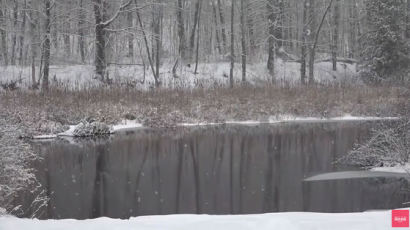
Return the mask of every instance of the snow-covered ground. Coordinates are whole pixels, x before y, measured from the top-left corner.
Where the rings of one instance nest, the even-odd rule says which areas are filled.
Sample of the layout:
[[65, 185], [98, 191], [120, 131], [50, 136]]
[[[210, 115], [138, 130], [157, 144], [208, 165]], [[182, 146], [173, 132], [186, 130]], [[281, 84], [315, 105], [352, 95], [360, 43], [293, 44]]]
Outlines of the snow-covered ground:
[[408, 163], [404, 165], [399, 165], [391, 167], [376, 167], [371, 169], [371, 171], [378, 172], [398, 173], [408, 174], [409, 177], [410, 175], [410, 163]]
[[[186, 88], [222, 86], [228, 85], [229, 81], [228, 77], [230, 65], [227, 61], [217, 63], [201, 63], [198, 67], [198, 74], [194, 74], [194, 67], [182, 67], [177, 70], [176, 77], [172, 73], [173, 63], [165, 63], [161, 66], [160, 77], [163, 87], [168, 88]], [[50, 83], [55, 86], [75, 90], [91, 88], [100, 86], [101, 82], [93, 78], [95, 66], [90, 65], [73, 65], [69, 66], [50, 66]], [[149, 89], [154, 86], [154, 80], [149, 68], [144, 69], [142, 66], [110, 66], [108, 69], [109, 77], [115, 83], [122, 85], [135, 87], [139, 89]], [[359, 83], [356, 70], [356, 65], [339, 63], [337, 72], [332, 70], [332, 64], [328, 62], [322, 62], [315, 65], [315, 81], [322, 84], [342, 83], [353, 84]], [[12, 81], [18, 81], [20, 87], [26, 88], [32, 85], [31, 78], [31, 67], [10, 66], [6, 67], [1, 66], [0, 69], [0, 84], [9, 83]], [[294, 85], [300, 83], [300, 64], [295, 62], [285, 62], [278, 60], [275, 67], [276, 73], [276, 82], [282, 85]], [[266, 68], [266, 63], [248, 64], [248, 69], [247, 78], [248, 82], [254, 85], [261, 85], [271, 81], [271, 78]], [[237, 64], [234, 72], [235, 80], [239, 83], [241, 80], [241, 69], [239, 64]]]
[[327, 214], [321, 213], [284, 213], [249, 215], [228, 215], [220, 216], [198, 215], [180, 215], [158, 216], [151, 216], [132, 218], [129, 220], [123, 220], [104, 218], [89, 220], [46, 220], [42, 221], [38, 220], [20, 219], [12, 217], [0, 217], [0, 230], [7, 230], [25, 229], [36, 230], [69, 230], [76, 229], [99, 230], [204, 230], [304, 230], [384, 230], [391, 229], [391, 211], [369, 211], [371, 212], [355, 213]]

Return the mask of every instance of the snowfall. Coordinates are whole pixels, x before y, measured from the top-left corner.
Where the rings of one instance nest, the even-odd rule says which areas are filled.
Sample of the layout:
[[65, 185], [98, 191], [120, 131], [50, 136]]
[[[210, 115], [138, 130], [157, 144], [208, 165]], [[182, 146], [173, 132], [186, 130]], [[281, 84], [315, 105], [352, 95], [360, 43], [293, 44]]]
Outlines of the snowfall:
[[201, 215], [180, 215], [158, 216], [147, 216], [132, 218], [128, 220], [124, 220], [104, 218], [85, 220], [42, 220], [20, 219], [12, 217], [0, 217], [0, 230], [16, 230], [20, 229], [41, 230], [71, 230], [76, 229], [99, 230], [195, 230], [266, 230], [325, 230], [380, 230], [391, 229], [391, 211], [371, 211], [359, 213], [344, 213], [336, 214], [314, 213], [282, 213], [266, 214], [244, 215], [223, 215], [219, 216]]

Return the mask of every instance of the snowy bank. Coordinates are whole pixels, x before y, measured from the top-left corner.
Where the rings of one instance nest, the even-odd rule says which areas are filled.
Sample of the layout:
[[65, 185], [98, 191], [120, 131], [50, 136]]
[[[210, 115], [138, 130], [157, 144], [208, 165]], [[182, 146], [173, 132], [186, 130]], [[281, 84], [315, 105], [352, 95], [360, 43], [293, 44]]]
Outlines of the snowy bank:
[[[348, 114], [341, 117], [328, 118], [310, 117], [298, 117], [290, 115], [271, 116], [268, 121], [259, 121], [255, 120], [241, 121], [227, 121], [219, 123], [209, 123], [205, 122], [193, 123], [180, 123], [175, 126], [182, 127], [209, 126], [214, 126], [227, 124], [228, 125], [249, 125], [272, 124], [284, 123], [305, 122], [329, 122], [352, 121], [367, 121], [390, 120], [395, 120], [400, 118], [394, 117], [362, 117], [352, 116]], [[121, 131], [133, 130], [145, 127], [140, 123], [135, 120], [124, 120], [119, 123], [111, 127], [111, 135]], [[41, 135], [35, 136], [32, 138], [38, 140], [42, 140], [53, 139], [59, 137], [76, 137], [75, 131], [80, 125], [71, 125], [67, 131], [60, 133], [56, 135]]]
[[408, 163], [404, 165], [399, 165], [391, 167], [376, 167], [371, 169], [371, 171], [378, 172], [396, 173], [408, 174], [410, 177], [410, 163]]
[[[227, 121], [219, 123], [209, 123], [205, 122], [193, 123], [182, 123], [175, 125], [178, 127], [187, 127], [204, 126], [231, 125], [249, 125], [272, 124], [285, 123], [308, 122], [330, 122], [353, 121], [368, 121], [391, 120], [395, 120], [400, 118], [394, 117], [364, 117], [352, 116], [348, 114], [341, 117], [328, 118], [310, 117], [298, 117], [290, 115], [271, 116], [268, 121], [259, 121], [255, 120], [241, 121]], [[124, 120], [119, 123], [115, 125], [111, 126], [111, 135], [121, 131], [133, 130], [145, 127], [140, 123], [135, 120]], [[67, 131], [60, 133], [56, 135], [41, 135], [35, 136], [32, 138], [38, 140], [42, 140], [53, 139], [59, 137], [76, 137], [75, 131], [80, 125], [71, 125]]]
[[206, 215], [180, 215], [158, 216], [149, 216], [133, 218], [129, 220], [123, 220], [104, 218], [89, 220], [38, 220], [20, 219], [12, 217], [0, 217], [0, 229], [5, 230], [25, 229], [36, 230], [53, 230], [57, 229], [62, 230], [80, 229], [95, 230], [110, 230], [114, 229], [121, 230], [194, 230], [230, 230], [293, 230], [322, 230], [380, 230], [391, 229], [391, 211], [371, 211], [373, 212], [332, 214], [316, 213], [279, 213], [273, 214], [212, 216]]

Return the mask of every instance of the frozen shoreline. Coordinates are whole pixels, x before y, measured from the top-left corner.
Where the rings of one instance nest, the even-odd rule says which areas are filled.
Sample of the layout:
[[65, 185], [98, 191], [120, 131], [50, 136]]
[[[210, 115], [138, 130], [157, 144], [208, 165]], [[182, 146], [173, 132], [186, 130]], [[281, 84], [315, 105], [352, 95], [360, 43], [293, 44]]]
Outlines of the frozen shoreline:
[[[205, 122], [193, 123], [180, 123], [175, 126], [184, 127], [207, 126], [214, 126], [227, 124], [230, 125], [249, 125], [272, 124], [288, 123], [307, 122], [330, 122], [353, 121], [371, 121], [392, 120], [396, 120], [400, 118], [396, 117], [368, 117], [352, 116], [348, 114], [340, 117], [327, 118], [311, 117], [297, 117], [290, 115], [273, 116], [268, 119], [270, 120], [264, 121], [249, 120], [247, 121], [229, 121], [218, 123], [209, 123]], [[120, 131], [133, 130], [146, 127], [134, 120], [123, 120], [118, 124], [111, 126], [111, 134], [114, 134]], [[67, 131], [54, 135], [47, 134], [34, 136], [33, 139], [38, 140], [45, 140], [54, 139], [60, 137], [74, 137], [74, 131], [78, 125], [71, 125]]]
[[391, 228], [391, 211], [370, 211], [372, 212], [330, 214], [331, 213], [279, 213], [265, 214], [243, 215], [222, 215], [218, 216], [202, 215], [179, 215], [157, 216], [145, 216], [133, 218], [126, 220], [103, 218], [84, 220], [52, 220], [20, 219], [13, 217], [0, 217], [0, 229], [5, 230], [23, 229], [40, 230], [49, 230], [54, 229], [65, 230], [72, 229], [103, 230], [107, 229], [128, 230], [155, 230], [159, 229], [172, 230], [207, 230], [211, 229], [216, 230], [273, 230], [290, 230], [321, 229], [325, 230], [329, 229], [338, 230], [383, 230]]

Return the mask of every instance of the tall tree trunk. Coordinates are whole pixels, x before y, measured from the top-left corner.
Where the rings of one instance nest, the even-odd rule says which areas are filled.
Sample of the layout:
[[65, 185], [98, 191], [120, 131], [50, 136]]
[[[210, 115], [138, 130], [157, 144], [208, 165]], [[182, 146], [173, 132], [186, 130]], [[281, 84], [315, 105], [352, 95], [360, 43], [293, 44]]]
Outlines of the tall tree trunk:
[[134, 26], [133, 20], [132, 11], [130, 11], [127, 13], [127, 17], [128, 27], [131, 32], [129, 32], [128, 37], [128, 57], [133, 59], [134, 55], [134, 36], [131, 30]]
[[186, 47], [185, 27], [184, 22], [184, 15], [183, 13], [184, 9], [183, 0], [178, 0], [177, 3], [177, 17], [178, 29], [179, 45], [179, 49], [178, 47], [180, 57], [185, 61], [186, 57], [185, 55]]
[[356, 0], [350, 0], [349, 3], [349, 19], [350, 17], [349, 26], [349, 31], [350, 39], [349, 37], [350, 42], [349, 51], [349, 58], [354, 58], [356, 57], [357, 43], [357, 35], [356, 30], [357, 32], [356, 24], [356, 20], [360, 20], [356, 17], [354, 10], [355, 12], [355, 8]]
[[302, 84], [306, 84], [306, 63], [307, 53], [308, 33], [308, 14], [309, 4], [309, 0], [304, 0], [303, 5], [304, 5], [303, 10], [303, 23], [302, 21], [303, 27], [302, 37], [301, 54], [301, 67], [300, 72], [301, 82]]
[[7, 26], [5, 18], [6, 13], [5, 11], [6, 7], [4, 4], [3, 0], [0, 0], [0, 27], [1, 45], [2, 51], [1, 55], [2, 55], [5, 66], [9, 65], [8, 64], [8, 52], [7, 39], [7, 35], [6, 26]]
[[24, 8], [22, 11], [22, 20], [21, 31], [19, 39], [19, 64], [20, 66], [24, 65], [24, 57], [23, 53], [24, 47], [25, 31], [26, 23], [26, 14], [25, 10], [27, 9], [27, 2], [28, 1], [24, 0]]
[[282, 48], [284, 44], [283, 40], [284, 36], [283, 35], [284, 17], [284, 4], [283, 0], [274, 0], [274, 10], [279, 11], [277, 15], [276, 16], [276, 23], [274, 36], [277, 41], [276, 44], [277, 45], [276, 49], [280, 49]]
[[[30, 36], [31, 42], [30, 40], [31, 58], [31, 71], [32, 89], [37, 89], [38, 87], [37, 81], [36, 78], [36, 62], [38, 47], [38, 34], [36, 28], [38, 20], [38, 17], [34, 17], [34, 12], [30, 10], [29, 14], [30, 20]], [[30, 8], [33, 8], [33, 5], [32, 0], [29, 0], [29, 4]]]
[[45, 22], [45, 35], [43, 48], [44, 58], [43, 78], [42, 79], [42, 90], [44, 91], [48, 91], [49, 89], [49, 74], [50, 58], [51, 40], [50, 42], [51, 32], [50, 24], [51, 18], [51, 13], [50, 15], [51, 9], [51, 4], [50, 0], [45, 0], [45, 17], [46, 15]]
[[222, 38], [223, 50], [226, 51], [227, 43], [227, 39], [225, 27], [225, 18], [223, 10], [221, 3], [221, 0], [217, 0], [218, 7], [220, 19], [221, 28]]
[[[70, 22], [66, 22], [68, 23], [65, 23], [64, 28], [63, 40], [64, 44], [64, 51], [67, 58], [70, 58], [71, 56], [71, 51], [70, 34], [71, 34], [70, 27]], [[67, 13], [67, 14], [68, 19], [69, 18], [71, 17], [70, 12]]]
[[315, 5], [315, 0], [309, 0], [309, 2], [308, 6], [309, 6], [308, 10], [310, 23], [309, 30], [310, 31], [309, 40], [310, 45], [309, 46], [309, 84], [313, 84], [314, 82], [314, 70], [315, 52], [316, 52], [314, 48], [313, 47], [314, 39], [316, 35], [315, 31], [316, 29], [316, 24]]
[[[12, 38], [11, 63], [11, 65], [16, 65], [16, 54], [17, 36], [17, 32], [14, 32]], [[15, 30], [17, 29], [18, 19], [18, 3], [16, 0], [13, 9], [13, 23]]]
[[339, 34], [340, 14], [340, 1], [338, 0], [336, 0], [334, 7], [333, 18], [333, 29], [332, 48], [332, 57], [333, 71], [337, 71], [337, 56], [338, 48]]
[[[161, 4], [161, 0], [157, 0], [156, 2], [159, 8], [159, 9], [155, 10], [157, 11], [155, 15], [155, 19], [153, 20], [154, 24], [154, 30], [155, 50], [155, 65], [156, 63], [155, 69], [156, 73], [154, 74], [156, 75], [158, 79], [160, 75], [160, 65], [161, 55], [160, 57], [162, 46], [162, 42], [161, 29], [163, 13], [163, 9]], [[160, 83], [159, 78], [156, 82], [156, 87], [160, 87]]]
[[95, 59], [96, 75], [103, 81], [105, 81], [106, 63], [105, 51], [106, 41], [106, 32], [105, 27], [103, 24], [105, 11], [106, 11], [105, 7], [104, 0], [93, 0], [94, 2], [95, 25]]
[[247, 9], [247, 23], [249, 34], [250, 54], [252, 57], [256, 51], [257, 47], [256, 46], [254, 27], [253, 15], [251, 15], [252, 10], [252, 6], [251, 4], [252, 0], [248, 0]]
[[198, 18], [197, 41], [196, 52], [195, 67], [194, 74], [197, 74], [198, 65], [199, 57], [199, 51], [200, 35], [200, 26], [201, 18], [202, 4], [202, 0], [197, 0], [199, 1]]
[[79, 41], [79, 48], [81, 60], [82, 63], [85, 63], [86, 50], [85, 47], [85, 16], [83, 6], [83, 1], [85, 0], [79, 0], [79, 20], [78, 25]]
[[217, 46], [218, 53], [220, 54], [222, 53], [221, 40], [219, 32], [218, 17], [217, 11], [216, 8], [214, 1], [211, 2], [212, 6], [213, 14], [213, 18], [215, 25], [215, 29], [216, 35], [215, 33], [216, 38]]
[[230, 73], [230, 88], [233, 88], [234, 84], [234, 70], [235, 52], [235, 46], [234, 41], [235, 37], [234, 24], [234, 13], [235, 1], [233, 0], [231, 4], [231, 56]]
[[200, 4], [200, 0], [197, 0], [195, 5], [195, 9], [194, 22], [190, 37], [190, 42], [189, 51], [190, 59], [192, 59], [195, 42], [195, 36], [198, 25], [199, 16]]
[[241, 0], [241, 13], [240, 17], [241, 25], [241, 37], [242, 55], [241, 53], [242, 59], [242, 82], [246, 82], [246, 67], [247, 57], [247, 53], [246, 48], [247, 50], [246, 43], [246, 18], [245, 20], [246, 15], [246, 11], [245, 0]]
[[267, 4], [268, 16], [268, 32], [269, 36], [268, 41], [268, 59], [267, 66], [269, 73], [271, 77], [272, 84], [275, 80], [274, 68], [275, 66], [275, 28], [276, 20], [277, 20], [274, 7], [275, 7], [275, 1], [277, 0], [269, 0]]

